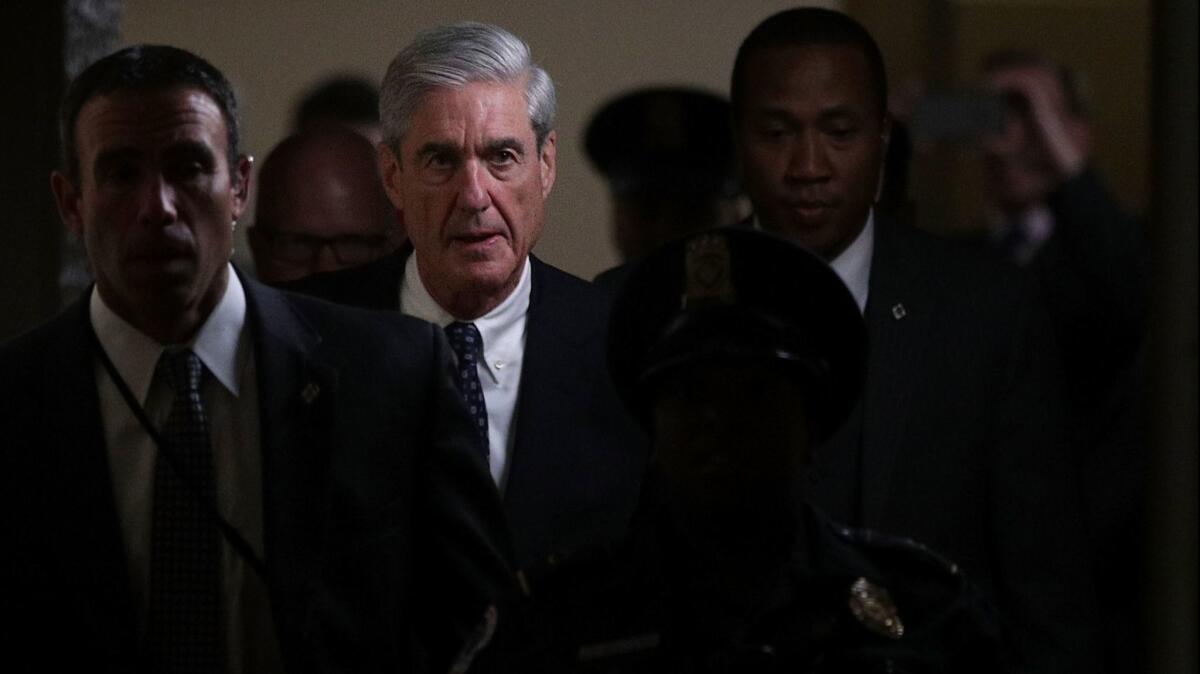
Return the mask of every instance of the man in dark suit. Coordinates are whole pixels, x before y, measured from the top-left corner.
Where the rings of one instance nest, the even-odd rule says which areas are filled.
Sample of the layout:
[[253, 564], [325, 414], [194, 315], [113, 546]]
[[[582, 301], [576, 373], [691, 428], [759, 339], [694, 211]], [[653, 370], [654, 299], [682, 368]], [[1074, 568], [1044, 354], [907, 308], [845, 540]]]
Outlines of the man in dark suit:
[[585, 282], [547, 265], [529, 254], [543, 227], [544, 205], [555, 179], [554, 87], [548, 75], [531, 61], [528, 46], [511, 33], [492, 25], [465, 23], [436, 28], [419, 36], [396, 56], [383, 80], [381, 106], [386, 138], [379, 148], [381, 174], [391, 200], [400, 212], [411, 243], [396, 254], [364, 267], [311, 277], [293, 287], [334, 301], [402, 311], [444, 326], [460, 357], [460, 387], [475, 412], [480, 431], [489, 446], [492, 475], [503, 494], [519, 566], [524, 567], [552, 553], [621, 536], [633, 507], [645, 461], [645, 442], [616, 399], [605, 370], [603, 348], [608, 305], [606, 295]]
[[782, 12], [761, 23], [742, 44], [734, 67], [731, 90], [740, 165], [759, 226], [788, 236], [826, 259], [852, 292], [869, 326], [868, 374], [863, 398], [849, 421], [814, 458], [810, 493], [835, 519], [920, 540], [960, 564], [996, 603], [1009, 636], [1009, 671], [1083, 672], [1095, 670], [1094, 591], [1082, 549], [1077, 478], [1063, 439], [1059, 368], [1044, 310], [1024, 276], [936, 238], [886, 221], [873, 213], [889, 132], [884, 65], [876, 43], [858, 23], [835, 11], [807, 8]]
[[1038, 53], [1003, 49], [984, 58], [982, 85], [1006, 99], [1008, 111], [999, 132], [984, 136], [980, 145], [984, 170], [988, 242], [1018, 264], [1027, 266], [1042, 291], [1062, 356], [1070, 433], [1082, 472], [1082, 491], [1098, 585], [1107, 589], [1100, 597], [1105, 633], [1105, 656], [1112, 673], [1144, 670], [1141, 649], [1143, 586], [1130, 580], [1142, 578], [1146, 451], [1143, 394], [1148, 257], [1141, 224], [1118, 204], [1090, 157], [1095, 143], [1090, 106], [1077, 72]]
[[266, 288], [237, 274], [229, 264], [233, 227], [245, 204], [251, 161], [237, 152], [236, 102], [225, 76], [194, 54], [170, 47], [138, 45], [94, 63], [71, 84], [63, 108], [64, 167], [51, 181], [63, 220], [85, 244], [96, 286], [60, 316], [0, 349], [0, 432], [6, 440], [0, 469], [5, 553], [0, 593], [4, 598], [6, 664], [39, 671], [269, 672], [334, 671], [446, 671], [472, 649], [509, 582], [507, 537], [477, 439], [451, 381], [449, 349], [439, 329], [417, 320], [338, 307]]

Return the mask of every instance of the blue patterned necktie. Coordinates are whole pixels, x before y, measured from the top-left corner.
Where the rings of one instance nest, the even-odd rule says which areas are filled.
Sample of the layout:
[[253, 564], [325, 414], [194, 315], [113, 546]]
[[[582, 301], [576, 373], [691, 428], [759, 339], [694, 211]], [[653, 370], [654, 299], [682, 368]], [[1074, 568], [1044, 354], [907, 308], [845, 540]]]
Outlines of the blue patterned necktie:
[[444, 329], [450, 343], [457, 357], [456, 372], [456, 383], [483, 441], [485, 450], [488, 446], [488, 421], [486, 405], [478, 374], [478, 364], [483, 352], [483, 342], [478, 329], [473, 323], [455, 322], [447, 325]]
[[193, 352], [189, 350], [163, 353], [154, 376], [165, 381], [175, 395], [162, 436], [170, 458], [166, 459], [161, 448], [155, 463], [151, 544], [150, 598], [147, 631], [151, 664], [155, 672], [211, 674], [225, 670], [223, 638], [221, 627], [220, 537], [208, 511], [215, 502], [215, 472], [208, 423], [199, 391], [204, 366]]

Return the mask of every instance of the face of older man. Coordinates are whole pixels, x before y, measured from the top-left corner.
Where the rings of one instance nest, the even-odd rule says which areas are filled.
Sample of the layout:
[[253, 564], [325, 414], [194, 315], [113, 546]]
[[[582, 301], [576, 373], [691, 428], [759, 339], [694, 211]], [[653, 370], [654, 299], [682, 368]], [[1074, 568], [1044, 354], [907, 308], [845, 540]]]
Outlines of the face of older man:
[[864, 53], [848, 45], [812, 45], [765, 48], [750, 55], [745, 65], [745, 84], [738, 105], [736, 136], [745, 187], [762, 227], [790, 237], [827, 260], [835, 257], [850, 244], [863, 228], [877, 194], [889, 127], [881, 113], [871, 85], [871, 73]]
[[210, 313], [225, 291], [234, 222], [244, 208], [250, 161], [242, 157], [231, 172], [227, 146], [226, 122], [216, 102], [201, 90], [178, 87], [160, 91], [115, 93], [92, 98], [81, 109], [76, 124], [80, 173], [77, 186], [61, 173], [53, 174], [52, 183], [64, 222], [83, 240], [101, 297], [118, 315], [161, 343], [185, 341]]
[[421, 280], [442, 307], [460, 319], [476, 319], [504, 300], [518, 283], [527, 255], [542, 231], [545, 202], [555, 179], [555, 138], [553, 131], [538, 149], [522, 85], [478, 82], [454, 88], [440, 88], [429, 91], [413, 114], [396, 157], [387, 146], [380, 150], [381, 171], [392, 203], [402, 211], [405, 228], [414, 247]]

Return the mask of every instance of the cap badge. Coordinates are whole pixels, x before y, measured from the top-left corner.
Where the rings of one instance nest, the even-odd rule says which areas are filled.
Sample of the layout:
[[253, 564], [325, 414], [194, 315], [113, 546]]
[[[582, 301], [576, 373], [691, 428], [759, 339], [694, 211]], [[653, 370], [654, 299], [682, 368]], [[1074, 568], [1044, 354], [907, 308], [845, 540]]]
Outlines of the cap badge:
[[723, 235], [710, 234], [697, 237], [687, 244], [685, 263], [685, 292], [681, 302], [685, 308], [698, 303], [712, 302], [726, 304], [736, 301], [736, 294], [732, 284], [731, 273], [731, 256], [727, 239]]
[[872, 583], [864, 578], [859, 577], [851, 586], [848, 604], [851, 612], [858, 621], [869, 630], [890, 639], [900, 639], [904, 633], [904, 627], [898, 615], [896, 607], [887, 590]]

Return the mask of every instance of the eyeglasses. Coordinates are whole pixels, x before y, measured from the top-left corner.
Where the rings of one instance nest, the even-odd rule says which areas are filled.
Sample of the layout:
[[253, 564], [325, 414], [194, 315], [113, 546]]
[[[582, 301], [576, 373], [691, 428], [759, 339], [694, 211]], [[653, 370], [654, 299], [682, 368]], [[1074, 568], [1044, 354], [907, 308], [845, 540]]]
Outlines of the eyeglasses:
[[273, 230], [259, 226], [250, 229], [267, 243], [273, 256], [291, 263], [308, 263], [315, 259], [322, 249], [327, 246], [331, 249], [337, 261], [342, 264], [351, 265], [366, 263], [379, 257], [389, 237], [385, 235], [371, 235], [349, 234], [330, 237], [324, 237]]

